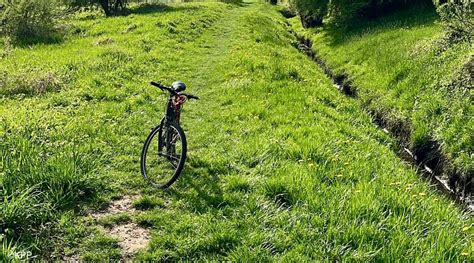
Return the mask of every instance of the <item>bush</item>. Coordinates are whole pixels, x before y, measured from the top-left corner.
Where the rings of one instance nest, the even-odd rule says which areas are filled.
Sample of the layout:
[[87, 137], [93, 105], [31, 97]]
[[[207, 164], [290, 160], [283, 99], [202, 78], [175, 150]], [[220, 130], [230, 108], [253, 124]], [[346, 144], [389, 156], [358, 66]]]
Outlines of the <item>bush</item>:
[[446, 3], [438, 5], [437, 10], [446, 29], [446, 39], [451, 43], [456, 43], [462, 41], [466, 41], [471, 42], [474, 38], [474, 13], [472, 9], [472, 4], [467, 2], [463, 4], [461, 3]]
[[310, 27], [321, 26], [323, 22], [323, 18], [326, 14], [329, 0], [295, 0], [291, 2], [291, 3], [295, 10], [297, 10], [298, 14], [300, 17], [303, 27], [308, 28]]
[[12, 38], [15, 41], [29, 41], [50, 40], [54, 34], [54, 28], [56, 19], [59, 13], [58, 2], [55, 0], [0, 0], [0, 33]]

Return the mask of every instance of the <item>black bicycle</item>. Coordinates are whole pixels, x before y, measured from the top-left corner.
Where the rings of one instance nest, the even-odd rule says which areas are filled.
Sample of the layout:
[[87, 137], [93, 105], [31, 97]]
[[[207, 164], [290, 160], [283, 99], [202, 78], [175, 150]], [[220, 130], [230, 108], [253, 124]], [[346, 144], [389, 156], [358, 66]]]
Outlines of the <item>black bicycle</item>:
[[153, 82], [150, 84], [159, 88], [163, 91], [169, 92], [169, 98], [166, 105], [165, 115], [158, 126], [153, 129], [146, 140], [144, 144], [141, 156], [141, 171], [144, 178], [150, 182], [154, 186], [162, 189], [166, 189], [174, 183], [180, 175], [184, 167], [187, 151], [187, 144], [185, 135], [183, 129], [179, 126], [181, 108], [186, 101], [192, 99], [199, 99], [198, 97], [190, 94], [183, 93], [187, 86], [182, 82], [176, 81], [169, 87]]

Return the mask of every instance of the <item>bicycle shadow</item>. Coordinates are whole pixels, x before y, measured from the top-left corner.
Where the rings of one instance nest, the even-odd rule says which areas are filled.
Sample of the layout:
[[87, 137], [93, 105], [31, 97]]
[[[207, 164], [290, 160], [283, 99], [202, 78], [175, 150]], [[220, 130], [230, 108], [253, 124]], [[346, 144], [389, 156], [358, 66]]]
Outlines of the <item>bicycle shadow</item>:
[[211, 163], [203, 159], [196, 159], [190, 160], [185, 169], [175, 184], [171, 188], [166, 191], [166, 195], [173, 199], [184, 200], [187, 202], [194, 212], [203, 213], [211, 210], [220, 209], [230, 204], [224, 197], [224, 193], [220, 184], [220, 177], [225, 174], [225, 171], [216, 167]]

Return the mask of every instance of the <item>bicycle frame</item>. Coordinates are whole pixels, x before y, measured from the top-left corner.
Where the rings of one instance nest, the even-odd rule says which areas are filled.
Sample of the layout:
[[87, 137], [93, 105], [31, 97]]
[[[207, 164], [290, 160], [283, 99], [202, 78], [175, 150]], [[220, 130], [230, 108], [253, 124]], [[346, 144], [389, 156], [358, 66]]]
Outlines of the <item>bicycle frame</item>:
[[165, 117], [166, 122], [173, 122], [177, 124], [179, 124], [180, 118], [180, 113], [182, 105], [186, 102], [186, 97], [182, 95], [170, 95], [170, 96], [167, 103]]

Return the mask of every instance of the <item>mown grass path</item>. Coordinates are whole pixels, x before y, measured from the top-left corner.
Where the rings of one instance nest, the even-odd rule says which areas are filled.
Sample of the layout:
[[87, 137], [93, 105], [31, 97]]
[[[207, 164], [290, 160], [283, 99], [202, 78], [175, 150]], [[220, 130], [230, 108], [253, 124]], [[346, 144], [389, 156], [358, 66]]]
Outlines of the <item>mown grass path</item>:
[[[126, 17], [103, 20], [81, 22], [89, 34], [83, 43], [95, 42], [99, 30], [101, 38], [112, 38], [115, 42], [109, 47], [95, 47], [88, 51], [102, 54], [102, 61], [93, 61], [83, 67], [92, 70], [107, 63], [107, 72], [102, 76], [78, 73], [75, 89], [70, 89], [29, 100], [30, 105], [44, 105], [36, 110], [38, 115], [54, 116], [45, 105], [65, 101], [61, 120], [75, 120], [80, 128], [62, 130], [62, 137], [83, 138], [82, 144], [101, 151], [87, 151], [98, 163], [88, 181], [99, 180], [106, 187], [94, 189], [103, 200], [132, 193], [142, 195], [134, 207], [143, 211], [136, 214], [125, 213], [96, 222], [89, 217], [75, 218], [76, 214], [64, 213], [60, 218], [61, 240], [67, 247], [57, 249], [68, 254], [79, 254], [83, 259], [96, 260], [106, 258], [117, 259], [122, 256], [117, 240], [103, 233], [95, 224], [111, 225], [131, 221], [148, 228], [152, 234], [149, 247], [135, 255], [138, 260], [232, 260], [236, 261], [307, 260], [374, 260], [405, 259], [433, 261], [472, 259], [472, 220], [451, 202], [419, 178], [413, 169], [397, 157], [393, 150], [393, 141], [375, 126], [356, 101], [346, 98], [334, 89], [330, 80], [303, 54], [294, 47], [295, 39], [289, 32], [283, 17], [270, 6], [262, 3], [245, 3], [240, 6], [221, 4], [197, 3], [172, 6], [166, 12], [161, 9]], [[183, 174], [170, 190], [164, 192], [149, 187], [140, 176], [138, 160], [142, 144], [148, 132], [160, 119], [165, 96], [153, 87], [144, 86], [151, 80], [161, 80], [167, 83], [179, 78], [189, 85], [189, 92], [200, 96], [203, 100], [187, 103], [181, 120], [187, 135], [189, 149], [187, 166]], [[76, 94], [83, 98], [78, 109], [72, 104], [67, 104]], [[137, 24], [136, 30], [126, 34], [118, 29], [131, 24]], [[6, 98], [9, 105], [22, 105], [14, 98]], [[57, 119], [48, 119], [45, 123], [55, 123]], [[204, 20], [207, 14], [212, 17], [211, 21]], [[0, 111], [10, 113], [4, 106]], [[11, 123], [14, 117], [6, 117]]]

